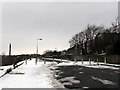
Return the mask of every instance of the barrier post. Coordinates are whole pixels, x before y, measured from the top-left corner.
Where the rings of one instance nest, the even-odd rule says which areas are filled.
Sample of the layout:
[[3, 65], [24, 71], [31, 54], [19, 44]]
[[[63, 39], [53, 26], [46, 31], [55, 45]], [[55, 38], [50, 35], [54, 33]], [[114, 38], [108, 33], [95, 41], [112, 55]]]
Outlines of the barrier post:
[[82, 65], [83, 63], [83, 58], [82, 60]]
[[62, 57], [61, 59], [61, 64], [62, 62]]
[[35, 63], [37, 66], [37, 58], [36, 56]]
[[53, 61], [54, 63], [54, 59], [53, 57]]
[[89, 63], [91, 66], [91, 61], [89, 57]]
[[46, 64], [46, 61], [44, 57], [44, 64]]
[[98, 58], [97, 61], [97, 66], [99, 63], [98, 62]]
[[106, 55], [104, 58], [104, 62], [106, 65]]
[[74, 61], [76, 64], [76, 58], [75, 56]]
[[25, 63], [27, 66], [27, 58], [25, 58]]

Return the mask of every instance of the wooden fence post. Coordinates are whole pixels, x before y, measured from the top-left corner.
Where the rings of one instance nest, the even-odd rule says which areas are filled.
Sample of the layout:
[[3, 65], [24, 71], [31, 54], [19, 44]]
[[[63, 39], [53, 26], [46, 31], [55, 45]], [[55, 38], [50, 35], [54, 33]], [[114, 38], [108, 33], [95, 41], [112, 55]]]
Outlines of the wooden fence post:
[[25, 63], [27, 66], [27, 58], [25, 58]]
[[62, 62], [62, 57], [61, 59], [61, 64]]
[[39, 63], [41, 61], [41, 57], [39, 57]]
[[37, 66], [37, 58], [36, 56], [35, 63]]
[[98, 62], [98, 58], [97, 61], [97, 66], [99, 63]]
[[82, 65], [83, 63], [83, 58], [82, 60]]
[[46, 61], [44, 57], [44, 64], [46, 64]]
[[91, 66], [91, 61], [89, 57], [89, 63]]
[[107, 60], [105, 55], [104, 60], [105, 65], [106, 64], [106, 60]]
[[74, 61], [76, 64], [76, 58], [75, 56]]
[[54, 59], [53, 57], [53, 61], [54, 63]]

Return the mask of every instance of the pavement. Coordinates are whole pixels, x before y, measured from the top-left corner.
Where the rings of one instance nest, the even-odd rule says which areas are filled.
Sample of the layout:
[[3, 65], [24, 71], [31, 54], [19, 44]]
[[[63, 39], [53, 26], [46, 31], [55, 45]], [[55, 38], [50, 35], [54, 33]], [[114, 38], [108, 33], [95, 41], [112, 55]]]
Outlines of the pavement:
[[[13, 70], [2, 77], [0, 79], [0, 89], [3, 88], [63, 88], [61, 84], [54, 80], [51, 70], [47, 67], [47, 64], [51, 64], [48, 62], [47, 61], [45, 65], [43, 61], [38, 62], [36, 66], [35, 61], [35, 59], [31, 59], [33, 60], [27, 60], [27, 64], [25, 60], [24, 63], [24, 64], [15, 69], [13, 69]], [[6, 68], [12, 67], [10, 66]]]
[[[107, 88], [111, 89], [110, 88], [114, 89], [114, 90], [119, 88], [120, 86], [120, 69], [113, 69], [105, 68], [107, 69], [103, 68], [105, 69], [101, 68], [94, 68], [82, 66], [75, 65], [71, 65], [69, 66], [58, 66], [55, 70], [54, 69], [55, 73], [54, 77], [59, 81], [66, 87], [64, 88], [73, 89], [77, 89], [92, 88]], [[72, 82], [75, 81], [77, 82]]]

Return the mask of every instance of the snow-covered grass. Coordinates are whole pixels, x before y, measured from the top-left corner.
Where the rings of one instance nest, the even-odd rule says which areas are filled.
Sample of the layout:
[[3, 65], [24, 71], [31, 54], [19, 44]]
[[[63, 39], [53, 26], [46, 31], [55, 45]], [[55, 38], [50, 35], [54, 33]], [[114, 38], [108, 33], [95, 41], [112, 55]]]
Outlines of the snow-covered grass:
[[[9, 74], [6, 74], [4, 77], [0, 78], [0, 88], [50, 88], [59, 87], [63, 87], [63, 86], [59, 84], [58, 86], [58, 82], [56, 85], [56, 80], [55, 82], [52, 76], [52, 73], [48, 67], [46, 66], [49, 65], [54, 62], [49, 63], [51, 62], [46, 62], [45, 66], [43, 61], [38, 62], [36, 66], [35, 61], [35, 59], [31, 59], [33, 60], [29, 60], [28, 59], [27, 64], [26, 66], [26, 63], [25, 63], [17, 68], [12, 70], [13, 71]], [[15, 74], [18, 73], [20, 74]]]
[[0, 69], [4, 69], [2, 70], [4, 71], [10, 68], [14, 68], [13, 67], [12, 65], [7, 65], [9, 66], [0, 66]]
[[76, 65], [83, 66], [91, 68], [100, 68], [105, 69], [103, 68], [112, 69], [120, 69], [120, 68], [114, 67], [115, 66], [120, 66], [120, 65], [116, 64], [108, 64], [107, 62], [107, 64], [99, 62], [99, 64], [96, 63], [98, 62], [90, 61], [92, 62], [87, 61], [83, 61], [83, 64], [82, 61], [76, 61], [78, 62], [71, 61], [67, 61], [69, 62], [63, 62], [56, 65], [59, 66], [67, 66]]
[[11, 68], [13, 68], [13, 66], [11, 65], [7, 65], [9, 66], [0, 66], [0, 76], [2, 76], [6, 71], [7, 70]]

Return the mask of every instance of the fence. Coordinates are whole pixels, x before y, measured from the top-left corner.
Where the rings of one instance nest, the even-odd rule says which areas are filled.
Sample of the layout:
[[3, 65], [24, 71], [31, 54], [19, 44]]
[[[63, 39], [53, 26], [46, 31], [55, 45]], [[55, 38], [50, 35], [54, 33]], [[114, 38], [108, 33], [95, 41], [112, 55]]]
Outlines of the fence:
[[91, 60], [96, 62], [100, 61], [99, 62], [109, 63], [120, 64], [120, 55], [111, 55], [107, 56], [93, 55], [81, 55], [77, 56], [73, 56], [70, 60], [74, 61], [72, 60], [75, 60], [72, 58], [75, 58], [76, 61], [81, 61], [82, 60], [87, 61]]

